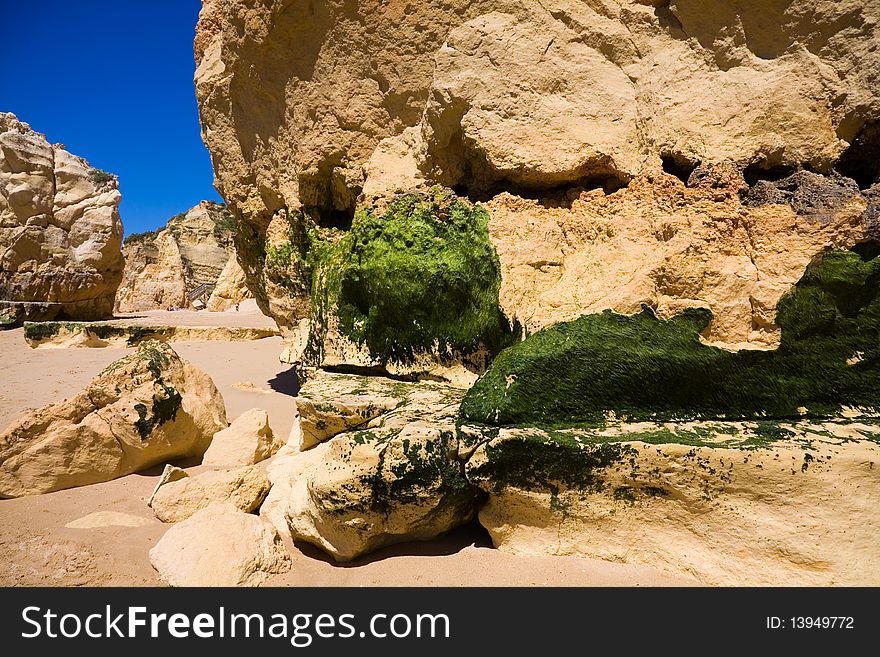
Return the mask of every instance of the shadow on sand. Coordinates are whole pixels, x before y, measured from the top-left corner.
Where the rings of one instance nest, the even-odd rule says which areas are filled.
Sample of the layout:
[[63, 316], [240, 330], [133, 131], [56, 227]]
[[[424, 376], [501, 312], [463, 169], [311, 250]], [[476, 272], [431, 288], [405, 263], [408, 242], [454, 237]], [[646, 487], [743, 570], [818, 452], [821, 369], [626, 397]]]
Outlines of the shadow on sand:
[[296, 365], [289, 369], [278, 373], [273, 378], [268, 381], [269, 385], [274, 391], [291, 396], [297, 396], [301, 387], [298, 375], [296, 369]]
[[294, 545], [305, 556], [322, 561], [341, 568], [355, 568], [391, 558], [406, 556], [448, 556], [459, 552], [468, 547], [489, 548], [493, 547], [489, 533], [475, 519], [468, 524], [450, 531], [438, 537], [423, 541], [412, 541], [383, 547], [349, 562], [338, 563], [329, 555], [311, 544], [295, 540]]

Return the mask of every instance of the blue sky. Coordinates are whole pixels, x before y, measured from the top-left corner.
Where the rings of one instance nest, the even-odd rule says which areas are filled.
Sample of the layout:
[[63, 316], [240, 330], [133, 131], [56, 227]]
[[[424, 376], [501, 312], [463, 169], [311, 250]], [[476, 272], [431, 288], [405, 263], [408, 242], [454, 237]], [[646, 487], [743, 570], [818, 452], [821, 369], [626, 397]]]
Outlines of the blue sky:
[[195, 26], [200, 6], [200, 0], [1, 0], [0, 21], [4, 27], [0, 45], [0, 111], [10, 111], [53, 142], [65, 143], [69, 151], [86, 158], [93, 166], [118, 174], [123, 197], [121, 212], [126, 234], [155, 229], [176, 213], [187, 209], [203, 199], [221, 200], [214, 189], [210, 158], [201, 140], [193, 81], [195, 66], [192, 47]]

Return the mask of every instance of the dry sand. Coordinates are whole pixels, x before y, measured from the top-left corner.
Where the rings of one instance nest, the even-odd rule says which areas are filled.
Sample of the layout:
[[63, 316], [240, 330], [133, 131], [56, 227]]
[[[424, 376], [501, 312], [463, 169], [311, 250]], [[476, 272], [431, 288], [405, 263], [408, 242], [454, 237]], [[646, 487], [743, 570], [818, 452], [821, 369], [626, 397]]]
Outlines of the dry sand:
[[[48, 586], [103, 585], [120, 586], [163, 585], [148, 560], [148, 552], [170, 526], [157, 521], [145, 502], [156, 483], [162, 467], [101, 484], [38, 496], [0, 501], [0, 585]], [[287, 543], [294, 561], [291, 572], [271, 578], [267, 584], [286, 586], [630, 586], [691, 585], [695, 582], [649, 568], [575, 557], [519, 557], [492, 548], [486, 532], [475, 524], [429, 542], [403, 544], [382, 549], [351, 564], [337, 565], [312, 546]], [[267, 409], [274, 432], [286, 439], [292, 423], [294, 407], [288, 366], [278, 362], [282, 339], [276, 337], [250, 342], [183, 342], [172, 345], [178, 353], [210, 374], [224, 397], [230, 421], [252, 407]], [[107, 365], [130, 351], [121, 349], [31, 350], [26, 346], [21, 329], [0, 332], [0, 430], [28, 410], [72, 396]], [[155, 324], [261, 326], [270, 320], [249, 309], [239, 313], [139, 313]], [[65, 526], [99, 511], [126, 515], [108, 518], [120, 524], [99, 526], [108, 521], [107, 513], [78, 523], [78, 528]], [[198, 473], [203, 466], [189, 464], [188, 471]]]

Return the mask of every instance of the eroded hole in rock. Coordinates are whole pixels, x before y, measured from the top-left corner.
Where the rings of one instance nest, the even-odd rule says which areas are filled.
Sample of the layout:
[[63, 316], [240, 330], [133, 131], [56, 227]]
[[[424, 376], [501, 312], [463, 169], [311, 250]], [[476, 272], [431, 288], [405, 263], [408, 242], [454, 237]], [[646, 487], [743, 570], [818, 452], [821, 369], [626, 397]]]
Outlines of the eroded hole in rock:
[[773, 182], [779, 181], [792, 175], [797, 171], [797, 167], [786, 165], [769, 165], [765, 162], [756, 162], [746, 167], [743, 173], [744, 179], [749, 186], [753, 186], [762, 180]]
[[342, 374], [348, 374], [360, 376], [371, 376], [382, 377], [403, 382], [415, 382], [419, 381], [419, 377], [417, 373], [400, 375], [391, 373], [381, 366], [363, 366], [350, 364], [332, 365], [323, 364], [320, 369], [329, 373]]
[[663, 0], [654, 7], [654, 15], [656, 16], [661, 27], [673, 33], [677, 39], [679, 34], [683, 36], [683, 27], [681, 22], [671, 9], [671, 0]]
[[695, 169], [699, 166], [699, 162], [692, 162], [687, 159], [680, 156], [669, 154], [661, 156], [663, 170], [667, 173], [676, 177], [680, 180], [687, 186], [691, 175]]
[[861, 189], [867, 189], [880, 180], [880, 121], [876, 120], [867, 123], [861, 128], [849, 146], [839, 159], [836, 168], [840, 173], [856, 181]]
[[484, 187], [471, 187], [465, 184], [458, 184], [451, 187], [457, 196], [466, 198], [473, 203], [487, 201], [496, 196], [505, 192], [517, 197], [544, 202], [550, 201], [552, 205], [564, 205], [570, 207], [571, 203], [584, 191], [602, 189], [605, 194], [611, 194], [627, 186], [629, 181], [622, 176], [616, 174], [595, 174], [576, 180], [555, 185], [526, 185], [517, 183], [504, 179]]
[[355, 213], [355, 207], [342, 209], [312, 208], [307, 209], [307, 213], [311, 215], [320, 226], [328, 228], [332, 228], [347, 231], [351, 230], [353, 220]]
[[880, 242], [873, 240], [869, 240], [853, 246], [851, 250], [859, 255], [862, 260], [866, 262], [872, 260], [880, 255]]

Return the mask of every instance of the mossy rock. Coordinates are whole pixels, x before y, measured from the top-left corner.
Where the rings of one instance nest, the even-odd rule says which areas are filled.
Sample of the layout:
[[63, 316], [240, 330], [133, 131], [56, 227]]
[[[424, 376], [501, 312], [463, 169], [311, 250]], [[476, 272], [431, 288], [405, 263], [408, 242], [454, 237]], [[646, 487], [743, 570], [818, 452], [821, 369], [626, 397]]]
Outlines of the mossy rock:
[[269, 278], [289, 289], [292, 295], [310, 296], [310, 337], [306, 353], [307, 364], [319, 366], [323, 357], [323, 345], [331, 325], [350, 340], [366, 348], [379, 363], [409, 363], [419, 354], [429, 353], [449, 362], [484, 350], [491, 355], [515, 341], [515, 331], [499, 308], [500, 262], [489, 237], [487, 211], [458, 198], [452, 192], [436, 189], [431, 193], [408, 193], [393, 198], [382, 213], [365, 206], [356, 212], [350, 231], [322, 228], [302, 214], [292, 222], [289, 243], [267, 247], [264, 266]]
[[67, 328], [69, 323], [52, 321], [48, 322], [24, 322], [24, 335], [26, 340], [31, 341], [38, 342], [52, 338], [58, 334], [62, 329]]
[[15, 328], [20, 324], [17, 318], [13, 316], [5, 314], [0, 314], [0, 331]]
[[599, 491], [604, 487], [605, 469], [626, 467], [639, 453], [631, 446], [621, 442], [594, 442], [570, 433], [557, 432], [550, 434], [537, 430], [530, 432], [486, 444], [486, 456], [477, 464], [469, 462], [467, 468], [467, 478], [472, 483], [497, 493], [510, 486], [528, 490], [540, 490], [548, 492], [558, 492], [558, 485], [585, 491]]
[[468, 393], [461, 406], [462, 420], [493, 425], [552, 426], [604, 422], [610, 412], [629, 420], [740, 419], [786, 419], [839, 416], [843, 406], [860, 407], [868, 415], [880, 406], [880, 258], [864, 259], [854, 251], [827, 253], [778, 304], [777, 321], [783, 332], [778, 350], [730, 352], [700, 343], [700, 333], [712, 319], [709, 310], [691, 309], [667, 321], [658, 320], [649, 308], [629, 317], [607, 311], [550, 327], [503, 352]]

